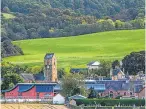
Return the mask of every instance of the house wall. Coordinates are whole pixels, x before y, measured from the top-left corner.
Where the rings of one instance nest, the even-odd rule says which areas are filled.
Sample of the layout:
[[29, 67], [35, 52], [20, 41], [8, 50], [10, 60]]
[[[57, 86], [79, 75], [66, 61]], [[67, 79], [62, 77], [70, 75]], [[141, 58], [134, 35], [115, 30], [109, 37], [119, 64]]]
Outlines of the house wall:
[[5, 98], [17, 98], [18, 96], [18, 86], [12, 90], [8, 92], [5, 92]]
[[25, 92], [22, 92], [22, 98], [28, 98], [35, 99], [36, 97], [36, 88], [34, 86], [33, 88]]
[[60, 95], [55, 95], [57, 96], [53, 97], [53, 104], [64, 104], [65, 102], [65, 98], [64, 97]]
[[5, 92], [5, 94], [4, 95], [6, 99], [9, 98], [14, 98], [12, 99], [16, 98], [15, 99], [19, 98], [24, 99], [33, 99], [44, 98], [46, 94], [48, 94], [52, 96], [53, 97], [54, 96], [54, 92], [36, 92], [36, 86], [35, 86], [29, 90], [25, 92], [18, 92], [19, 88], [19, 86], [16, 87], [16, 88], [9, 92]]
[[109, 96], [109, 95], [112, 90], [113, 94], [113, 98], [114, 98], [117, 96], [117, 92], [115, 90], [111, 89], [107, 90], [105, 90], [102, 94], [102, 96]]
[[[50, 59], [48, 59], [44, 60], [44, 65], [45, 65], [44, 69], [45, 77], [47, 77], [49, 82], [57, 82], [58, 81], [57, 74], [57, 60], [55, 56], [55, 55]], [[50, 67], [46, 69], [46, 65], [47, 66], [50, 65]]]
[[52, 59], [52, 82], [57, 82], [58, 81], [57, 76], [57, 60], [55, 56], [55, 54]]
[[[124, 90], [116, 91], [112, 89], [108, 89], [110, 90], [105, 90], [102, 94], [102, 96], [109, 96], [109, 95], [112, 90], [113, 94], [113, 98], [116, 98], [118, 96], [131, 96], [131, 92], [130, 94], [131, 91]], [[135, 95], [135, 93], [132, 93], [132, 95]]]
[[99, 66], [88, 66], [89, 71], [90, 70], [95, 69], [99, 69]]
[[140, 92], [135, 95], [137, 95], [139, 99], [141, 99], [145, 98], [145, 88], [143, 88]]
[[39, 98], [45, 98], [45, 95], [48, 94], [52, 96], [53, 98], [54, 94], [53, 92], [42, 92], [40, 93], [39, 94]]

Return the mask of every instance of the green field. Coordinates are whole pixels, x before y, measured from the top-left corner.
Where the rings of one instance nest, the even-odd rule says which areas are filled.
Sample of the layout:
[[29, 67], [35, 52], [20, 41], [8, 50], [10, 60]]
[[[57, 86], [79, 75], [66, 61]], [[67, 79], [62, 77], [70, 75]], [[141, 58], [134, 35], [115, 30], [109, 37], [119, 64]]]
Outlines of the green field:
[[6, 19], [12, 19], [16, 17], [12, 14], [6, 13], [2, 13], [3, 17]]
[[90, 34], [78, 36], [69, 37], [55, 38], [50, 38], [38, 39], [28, 40], [14, 41], [13, 43], [21, 47], [24, 52], [25, 55], [19, 56], [14, 56], [6, 58], [3, 60], [8, 61], [16, 64], [23, 65], [31, 65], [29, 66], [38, 65], [43, 65], [43, 58], [46, 52], [53, 52], [56, 54], [58, 61], [58, 67], [85, 67], [88, 62], [96, 60], [110, 60], [121, 59], [125, 56], [131, 52], [136, 51], [144, 50], [144, 30], [120, 30], [122, 31], [117, 31], [105, 32]]

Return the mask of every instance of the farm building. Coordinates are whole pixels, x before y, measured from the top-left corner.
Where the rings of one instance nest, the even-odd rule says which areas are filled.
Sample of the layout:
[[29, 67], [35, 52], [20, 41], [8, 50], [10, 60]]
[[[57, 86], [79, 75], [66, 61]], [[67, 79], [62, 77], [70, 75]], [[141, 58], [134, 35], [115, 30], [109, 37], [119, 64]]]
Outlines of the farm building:
[[60, 94], [58, 94], [54, 96], [53, 99], [53, 104], [64, 104], [65, 102], [65, 98]]
[[4, 93], [4, 97], [7, 99], [8, 98], [14, 99], [13, 98], [17, 99], [15, 98], [28, 99], [38, 99], [42, 98], [40, 99], [47, 98], [45, 99], [49, 98], [48, 99], [53, 97], [54, 95], [54, 88], [57, 83], [18, 83], [14, 88], [7, 90], [2, 90], [2, 93]]
[[125, 75], [119, 67], [114, 68], [116, 69], [111, 69], [110, 71], [110, 75], [112, 79], [113, 80], [117, 80], [125, 78]]
[[100, 67], [100, 62], [96, 61], [94, 61], [87, 64], [88, 71], [89, 70], [99, 69]]

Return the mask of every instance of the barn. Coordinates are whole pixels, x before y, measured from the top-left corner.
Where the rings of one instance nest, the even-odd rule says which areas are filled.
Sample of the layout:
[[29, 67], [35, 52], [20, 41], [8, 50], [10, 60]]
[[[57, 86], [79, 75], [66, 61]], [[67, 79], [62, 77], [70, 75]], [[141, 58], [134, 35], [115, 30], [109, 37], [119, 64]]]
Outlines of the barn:
[[65, 103], [65, 99], [61, 94], [57, 94], [57, 95], [53, 97], [53, 104], [64, 104]]
[[4, 97], [7, 99], [20, 99], [18, 98], [23, 99], [46, 99], [53, 98], [54, 94], [54, 88], [57, 83], [53, 82], [55, 83], [18, 83], [14, 88], [7, 90], [2, 90], [2, 93], [4, 93]]

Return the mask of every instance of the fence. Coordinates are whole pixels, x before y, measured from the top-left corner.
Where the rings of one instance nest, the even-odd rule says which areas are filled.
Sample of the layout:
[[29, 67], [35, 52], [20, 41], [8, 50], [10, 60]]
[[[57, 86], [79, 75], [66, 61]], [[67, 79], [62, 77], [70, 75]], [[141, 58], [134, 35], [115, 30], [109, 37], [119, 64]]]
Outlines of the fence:
[[72, 109], [145, 109], [144, 105], [143, 107], [139, 107], [127, 106], [116, 107], [110, 106], [99, 106], [101, 107], [93, 106], [78, 106], [70, 105], [69, 108]]
[[52, 99], [1, 99], [0, 102], [3, 103], [26, 103], [24, 102], [29, 103], [36, 102], [41, 103], [45, 103], [52, 102]]

